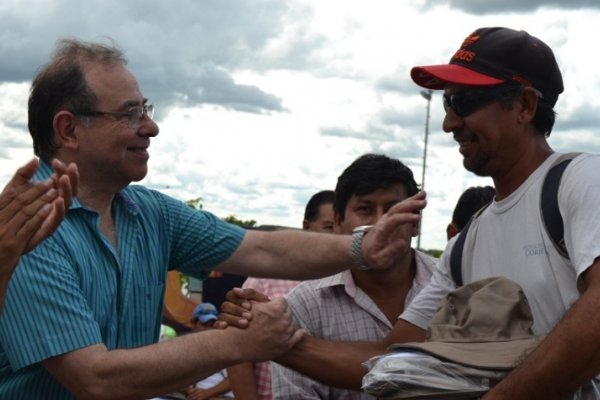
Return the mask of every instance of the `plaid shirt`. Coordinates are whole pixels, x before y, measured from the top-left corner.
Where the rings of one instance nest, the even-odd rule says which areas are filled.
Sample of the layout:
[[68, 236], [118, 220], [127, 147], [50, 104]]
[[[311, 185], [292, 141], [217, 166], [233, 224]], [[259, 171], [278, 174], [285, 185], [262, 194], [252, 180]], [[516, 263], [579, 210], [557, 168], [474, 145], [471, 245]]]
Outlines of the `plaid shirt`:
[[[376, 341], [385, 337], [390, 331], [393, 325], [368, 295], [354, 284], [351, 271], [345, 271], [336, 275], [316, 280], [303, 282], [288, 295], [288, 305], [296, 322], [312, 335], [333, 341]], [[374, 399], [373, 397], [363, 392], [335, 388], [321, 384], [297, 372], [277, 364], [273, 364], [272, 379], [274, 397], [278, 399], [300, 399], [304, 400], [323, 399], [350, 400]], [[423, 252], [415, 251], [417, 271], [405, 300], [405, 308], [429, 281], [437, 260]]]

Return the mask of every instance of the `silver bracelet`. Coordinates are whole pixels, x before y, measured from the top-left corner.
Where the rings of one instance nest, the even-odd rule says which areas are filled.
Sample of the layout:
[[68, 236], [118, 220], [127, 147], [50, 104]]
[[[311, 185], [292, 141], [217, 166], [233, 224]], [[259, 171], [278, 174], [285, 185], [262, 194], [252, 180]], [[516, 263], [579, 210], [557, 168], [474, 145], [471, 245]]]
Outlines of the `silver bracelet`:
[[352, 256], [354, 263], [354, 267], [358, 270], [364, 271], [372, 269], [368, 266], [367, 266], [362, 255], [362, 242], [364, 236], [373, 225], [361, 225], [353, 229], [352, 238]]

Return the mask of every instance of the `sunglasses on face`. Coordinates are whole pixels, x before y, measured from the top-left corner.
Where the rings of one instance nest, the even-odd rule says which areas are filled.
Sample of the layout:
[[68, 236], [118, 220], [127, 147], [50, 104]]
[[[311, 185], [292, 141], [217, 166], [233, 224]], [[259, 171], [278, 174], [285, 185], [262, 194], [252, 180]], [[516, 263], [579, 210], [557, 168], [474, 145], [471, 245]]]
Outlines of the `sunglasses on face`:
[[[521, 92], [525, 88], [521, 85], [512, 85], [502, 85], [477, 89], [465, 90], [451, 95], [445, 94], [443, 96], [444, 111], [447, 113], [450, 108], [459, 116], [463, 118], [469, 115], [480, 108], [489, 103], [496, 100], [509, 99]], [[538, 96], [542, 95], [538, 91]]]

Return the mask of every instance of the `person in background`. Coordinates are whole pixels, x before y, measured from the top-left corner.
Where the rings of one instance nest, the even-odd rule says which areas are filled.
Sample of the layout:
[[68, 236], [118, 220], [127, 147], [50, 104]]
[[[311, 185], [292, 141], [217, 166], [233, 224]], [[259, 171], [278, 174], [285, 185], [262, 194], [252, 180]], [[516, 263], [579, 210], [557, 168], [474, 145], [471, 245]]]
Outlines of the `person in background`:
[[[231, 399], [235, 397], [231, 390], [230, 383], [227, 374], [227, 370], [223, 369], [204, 379], [188, 388], [183, 390], [188, 400], [208, 400]], [[213, 324], [217, 319], [218, 312], [216, 307], [210, 303], [205, 302], [198, 304], [194, 310], [192, 317], [192, 331], [197, 332], [201, 332], [213, 329]]]
[[51, 160], [56, 158], [67, 164], [75, 163], [80, 175], [77, 195], [57, 231], [20, 259], [11, 281], [0, 323], [0, 398], [47, 398], [58, 399], [87, 398], [148, 398], [184, 388], [232, 364], [269, 360], [290, 349], [305, 333], [293, 327], [284, 298], [253, 305], [254, 324], [243, 330], [235, 328], [194, 333], [158, 342], [167, 273], [171, 268], [203, 280], [212, 269], [249, 276], [289, 279], [312, 279], [337, 273], [355, 264], [384, 269], [391, 266], [403, 242], [388, 239], [404, 223], [417, 223], [420, 217], [411, 210], [426, 207], [424, 192], [396, 206], [366, 235], [333, 235], [293, 230], [268, 232], [248, 231], [226, 222], [206, 211], [193, 209], [183, 202], [141, 185], [131, 185], [147, 177], [150, 142], [160, 131], [152, 119], [154, 107], [143, 94], [136, 79], [127, 68], [124, 54], [115, 46], [69, 39], [60, 41], [49, 63], [41, 68], [33, 80], [28, 105], [28, 123], [35, 153], [42, 160], [32, 179], [43, 181], [52, 176]]
[[[202, 380], [179, 391], [153, 398], [152, 400], [187, 399], [190, 400], [217, 400], [234, 398], [233, 394], [230, 390], [229, 380], [227, 376], [227, 371], [224, 369], [207, 377]], [[197, 305], [193, 311], [191, 319], [192, 332], [201, 332], [213, 329], [214, 324], [217, 319], [217, 309], [212, 303], [206, 302], [202, 302]], [[160, 340], [172, 340], [177, 334], [171, 336], [167, 336]]]
[[[325, 340], [380, 340], [390, 332], [398, 316], [429, 281], [437, 259], [407, 245], [406, 250], [391, 268], [384, 270], [366, 270], [354, 268], [326, 278], [302, 282], [289, 293], [288, 302], [295, 323], [312, 335]], [[374, 225], [394, 205], [417, 193], [418, 189], [411, 170], [400, 161], [380, 154], [365, 154], [357, 159], [342, 172], [337, 181], [333, 206], [336, 234], [350, 234], [357, 227]], [[371, 395], [351, 390], [342, 390], [319, 383], [297, 372], [273, 363], [273, 399], [372, 399]], [[404, 227], [403, 237], [408, 245], [418, 233], [418, 225]]]
[[334, 229], [333, 207], [334, 197], [334, 191], [330, 190], [323, 190], [314, 194], [309, 200], [306, 205], [302, 225], [302, 230], [325, 233], [332, 233]]
[[451, 221], [446, 228], [447, 238], [449, 240], [460, 232], [465, 226], [473, 215], [483, 207], [490, 203], [493, 199], [495, 194], [494, 188], [490, 186], [475, 186], [467, 189], [462, 193], [458, 200], [453, 212]]
[[0, 313], [2, 312], [4, 301], [10, 280], [21, 256], [30, 251], [54, 232], [62, 221], [71, 203], [72, 197], [76, 193], [79, 178], [77, 169], [74, 164], [66, 165], [56, 159], [51, 162], [54, 173], [47, 180], [36, 182], [30, 181], [39, 165], [39, 160], [33, 159], [18, 169], [13, 177], [6, 185], [0, 194]]
[[[271, 361], [254, 363], [246, 363], [233, 366], [227, 369], [232, 390], [238, 400], [272, 400], [271, 379]], [[326, 233], [333, 232], [334, 221], [333, 210], [334, 192], [330, 190], [324, 190], [314, 194], [309, 200], [305, 208], [304, 217], [302, 224], [302, 230]], [[272, 279], [249, 278], [243, 283], [242, 288], [251, 288], [271, 298], [286, 297], [289, 292], [300, 283], [299, 281]]]

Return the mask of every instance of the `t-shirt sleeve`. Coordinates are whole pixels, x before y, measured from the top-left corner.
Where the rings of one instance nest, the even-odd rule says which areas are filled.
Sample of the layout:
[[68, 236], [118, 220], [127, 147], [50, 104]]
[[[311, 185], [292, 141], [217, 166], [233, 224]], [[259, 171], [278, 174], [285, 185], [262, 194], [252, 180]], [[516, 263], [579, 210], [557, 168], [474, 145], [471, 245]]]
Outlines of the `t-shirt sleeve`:
[[566, 246], [574, 268], [578, 277], [594, 263], [595, 259], [600, 257], [600, 209], [597, 204], [600, 199], [600, 156], [588, 154], [575, 158], [567, 168], [562, 178], [558, 194], [559, 207], [564, 223], [564, 237]]
[[456, 288], [449, 271], [449, 256], [456, 238], [453, 238], [448, 244], [440, 259], [438, 261], [430, 281], [412, 301], [409, 305], [399, 317], [399, 318], [411, 323], [423, 329], [427, 328], [440, 303], [448, 293]]

